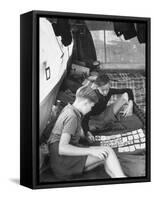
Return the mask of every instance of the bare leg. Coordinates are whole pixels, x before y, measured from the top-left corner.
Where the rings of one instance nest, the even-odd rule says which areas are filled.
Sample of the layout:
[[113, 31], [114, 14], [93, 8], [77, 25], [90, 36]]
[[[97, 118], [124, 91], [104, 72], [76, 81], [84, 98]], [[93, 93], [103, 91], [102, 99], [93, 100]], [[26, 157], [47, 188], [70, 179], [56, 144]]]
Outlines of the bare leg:
[[122, 94], [120, 98], [117, 99], [113, 106], [113, 111], [115, 115], [116, 115], [121, 108], [124, 104], [128, 103], [128, 95], [129, 94], [125, 93], [123, 94]]
[[[122, 177], [126, 177], [123, 172], [122, 170], [119, 162], [116, 155], [113, 150], [109, 147], [108, 150], [109, 148], [109, 153], [106, 159], [104, 160], [100, 160], [99, 158], [91, 156], [88, 156], [88, 157], [85, 164], [85, 171], [87, 171], [95, 168], [100, 165], [104, 164], [106, 172], [107, 172], [110, 177], [115, 178]], [[100, 148], [102, 147], [98, 147], [96, 148]]]
[[103, 160], [99, 160], [98, 162], [98, 159], [94, 157], [90, 156], [89, 155], [86, 162], [85, 171], [89, 171], [97, 167], [98, 166], [103, 165], [105, 161]]
[[110, 148], [109, 152], [110, 150], [110, 152], [108, 156], [105, 161], [105, 169], [108, 174], [113, 178], [126, 177], [123, 172], [118, 159], [114, 151]]

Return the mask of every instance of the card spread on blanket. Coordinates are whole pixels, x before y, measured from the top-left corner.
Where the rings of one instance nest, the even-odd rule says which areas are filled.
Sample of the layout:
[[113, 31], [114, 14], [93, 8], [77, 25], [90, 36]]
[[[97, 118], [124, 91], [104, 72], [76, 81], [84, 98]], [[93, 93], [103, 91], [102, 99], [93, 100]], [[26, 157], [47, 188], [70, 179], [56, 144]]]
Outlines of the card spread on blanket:
[[145, 143], [146, 139], [145, 138], [145, 134], [143, 130], [144, 129], [139, 129], [137, 130], [136, 130], [120, 134], [106, 136], [100, 135], [102, 136], [98, 135], [95, 136], [95, 140], [96, 142], [100, 142], [100, 145], [105, 146], [109, 146], [117, 149], [119, 153], [128, 152], [133, 152], [137, 150], [144, 150], [145, 148]]

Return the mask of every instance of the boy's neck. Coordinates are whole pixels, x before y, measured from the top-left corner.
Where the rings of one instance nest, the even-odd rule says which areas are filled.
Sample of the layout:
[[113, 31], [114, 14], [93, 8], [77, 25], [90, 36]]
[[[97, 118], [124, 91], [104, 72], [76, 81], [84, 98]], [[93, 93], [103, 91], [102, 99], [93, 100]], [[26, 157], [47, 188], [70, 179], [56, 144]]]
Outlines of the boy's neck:
[[77, 101], [75, 101], [72, 105], [83, 115], [81, 107], [83, 107], [80, 105], [82, 104]]

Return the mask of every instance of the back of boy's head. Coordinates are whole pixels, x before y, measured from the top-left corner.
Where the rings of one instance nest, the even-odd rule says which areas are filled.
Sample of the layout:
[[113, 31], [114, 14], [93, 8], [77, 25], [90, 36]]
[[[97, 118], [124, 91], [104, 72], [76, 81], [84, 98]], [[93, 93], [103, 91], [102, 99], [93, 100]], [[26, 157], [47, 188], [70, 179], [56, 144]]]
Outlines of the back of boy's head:
[[100, 72], [94, 83], [98, 86], [100, 87], [105, 85], [109, 83], [110, 81], [110, 80], [107, 74], [103, 72], [101, 74]]
[[82, 86], [84, 87], [79, 88], [76, 93], [76, 98], [80, 98], [87, 99], [92, 102], [95, 103], [99, 102], [98, 101], [98, 97], [95, 91], [89, 86]]

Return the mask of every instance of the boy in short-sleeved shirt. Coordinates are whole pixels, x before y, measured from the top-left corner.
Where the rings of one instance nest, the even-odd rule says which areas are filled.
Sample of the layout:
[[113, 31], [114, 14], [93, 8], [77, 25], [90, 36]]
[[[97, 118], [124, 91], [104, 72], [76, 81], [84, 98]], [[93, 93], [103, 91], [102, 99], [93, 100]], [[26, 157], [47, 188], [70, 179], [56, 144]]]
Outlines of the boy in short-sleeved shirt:
[[[54, 127], [52, 131], [52, 133], [48, 141], [48, 142], [53, 145], [50, 145], [50, 150], [52, 151], [51, 155], [52, 169], [56, 175], [58, 170], [58, 177], [62, 178], [71, 174], [81, 174], [83, 170], [87, 156], [78, 156], [74, 157], [70, 156], [59, 156], [57, 152], [58, 152], [58, 147], [60, 139], [62, 133], [67, 133], [71, 136], [70, 143], [71, 144], [77, 146], [79, 145], [79, 140], [81, 136], [81, 121], [82, 115], [74, 106], [69, 104], [63, 110], [61, 114], [57, 120]], [[61, 164], [59, 167], [59, 163], [61, 163]], [[63, 167], [61, 167], [62, 164]]]
[[90, 147], [80, 147], [79, 142], [82, 133], [81, 128], [81, 123], [83, 115], [89, 112], [94, 105], [98, 100], [97, 95], [94, 90], [87, 86], [79, 89], [76, 94], [76, 98], [73, 105], [68, 105], [63, 109], [56, 122], [53, 129], [48, 141], [49, 146], [50, 158], [50, 165], [53, 172], [55, 176], [61, 179], [65, 179], [65, 180], [69, 179], [74, 175], [82, 174], [83, 171], [90, 170], [103, 163], [106, 167], [105, 168], [110, 177], [114, 178], [115, 177], [125, 177], [125, 176], [122, 170], [119, 162], [113, 150], [109, 147], [94, 147], [96, 146]]
[[66, 132], [71, 135], [71, 139], [70, 143], [76, 145], [78, 144], [78, 140], [80, 139], [81, 133], [81, 121], [82, 115], [73, 105], [69, 104], [62, 110], [61, 114], [57, 120], [54, 127], [52, 131], [52, 133], [49, 139], [49, 141], [50, 143], [59, 142], [62, 132]]

